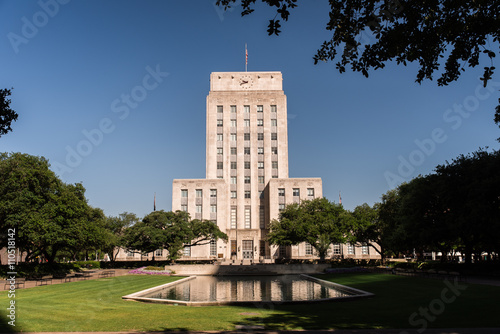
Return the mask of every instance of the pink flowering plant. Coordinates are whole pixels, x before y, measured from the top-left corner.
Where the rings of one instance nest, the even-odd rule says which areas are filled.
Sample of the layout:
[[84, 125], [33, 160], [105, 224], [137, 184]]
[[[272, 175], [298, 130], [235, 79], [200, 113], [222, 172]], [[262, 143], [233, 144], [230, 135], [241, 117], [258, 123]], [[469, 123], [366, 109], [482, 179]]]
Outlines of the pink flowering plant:
[[137, 274], [156, 275], [168, 275], [168, 276], [172, 274], [172, 272], [168, 270], [161, 270], [161, 268], [157, 267], [142, 267], [129, 271], [129, 274]]

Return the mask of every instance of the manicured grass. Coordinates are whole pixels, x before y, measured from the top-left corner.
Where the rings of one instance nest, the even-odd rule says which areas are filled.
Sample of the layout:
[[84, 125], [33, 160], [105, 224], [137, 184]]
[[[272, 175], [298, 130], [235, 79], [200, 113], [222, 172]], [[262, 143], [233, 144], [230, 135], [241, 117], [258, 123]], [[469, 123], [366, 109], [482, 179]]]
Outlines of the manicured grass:
[[[339, 328], [423, 328], [424, 324], [430, 327], [500, 327], [498, 317], [500, 294], [500, 287], [496, 287], [459, 283], [460, 287], [467, 286], [451, 303], [454, 295], [444, 281], [379, 274], [336, 274], [319, 277], [374, 293], [375, 297], [351, 301], [313, 304], [289, 305], [274, 303], [258, 304], [254, 307], [190, 307], [144, 303], [122, 300], [121, 296], [147, 288], [172, 281], [178, 278], [159, 276], [126, 276], [45, 286], [16, 291], [16, 331], [125, 331], [130, 330], [147, 331], [194, 330], [232, 330], [239, 324], [265, 325], [268, 329], [316, 329]], [[5, 310], [8, 304], [7, 292], [1, 292], [0, 297], [0, 307]], [[428, 320], [418, 311], [431, 306], [437, 315], [429, 311]], [[2, 331], [13, 329], [7, 325], [3, 325]], [[448, 289], [444, 296], [448, 302], [443, 302], [443, 289]], [[412, 322], [408, 319], [416, 312]]]

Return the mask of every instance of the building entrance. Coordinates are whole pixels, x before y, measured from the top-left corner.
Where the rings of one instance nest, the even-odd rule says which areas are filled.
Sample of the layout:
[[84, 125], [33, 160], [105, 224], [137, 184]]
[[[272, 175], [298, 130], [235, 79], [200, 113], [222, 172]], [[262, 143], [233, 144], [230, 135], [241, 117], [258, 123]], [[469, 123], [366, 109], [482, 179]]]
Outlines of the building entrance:
[[253, 259], [253, 240], [243, 240], [242, 243], [242, 251], [243, 259]]
[[231, 258], [236, 258], [237, 254], [237, 241], [235, 240], [231, 240]]

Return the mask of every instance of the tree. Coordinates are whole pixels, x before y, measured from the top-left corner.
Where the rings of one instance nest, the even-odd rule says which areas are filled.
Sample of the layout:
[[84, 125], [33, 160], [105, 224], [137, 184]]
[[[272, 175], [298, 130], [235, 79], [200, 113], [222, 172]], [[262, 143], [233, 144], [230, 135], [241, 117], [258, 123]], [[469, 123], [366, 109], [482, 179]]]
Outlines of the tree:
[[333, 203], [324, 198], [317, 198], [313, 200], [304, 200], [300, 204], [296, 203], [287, 205], [284, 210], [280, 213], [279, 218], [272, 221], [270, 227], [270, 231], [268, 235], [268, 240], [271, 244], [284, 246], [295, 245], [303, 242], [307, 242], [313, 246], [319, 254], [321, 260], [324, 260], [329, 246], [333, 243], [344, 243], [351, 229], [349, 225], [349, 218], [342, 205]]
[[380, 203], [376, 203], [371, 207], [365, 203], [358, 206], [352, 211], [353, 223], [353, 241], [370, 246], [381, 255], [381, 260], [383, 264], [387, 252], [390, 247], [390, 238], [389, 238], [391, 231], [390, 225], [386, 221], [379, 218], [379, 213]]
[[11, 100], [7, 97], [11, 95], [11, 89], [0, 89], [0, 137], [6, 134], [13, 129], [11, 127], [12, 122], [16, 121], [19, 115], [13, 110], [10, 107]]
[[124, 242], [127, 249], [131, 251], [138, 251], [143, 254], [153, 252], [158, 249], [167, 249], [169, 259], [174, 260], [179, 257], [179, 251], [185, 246], [194, 246], [208, 243], [212, 240], [222, 239], [227, 240], [227, 235], [221, 231], [212, 221], [191, 220], [189, 214], [183, 211], [167, 212], [161, 210], [150, 213], [139, 222], [125, 230]]
[[461, 251], [466, 263], [471, 263], [473, 253], [478, 257], [481, 253], [497, 254], [500, 250], [500, 243], [497, 237], [500, 232], [500, 171], [500, 151], [491, 152], [481, 149], [471, 154], [461, 155], [451, 162], [436, 167], [436, 172], [425, 176], [421, 176], [401, 185], [384, 197], [379, 212], [379, 219], [388, 221], [393, 227], [392, 242], [396, 250], [411, 251], [415, 249], [420, 256], [425, 251], [439, 251], [442, 255], [441, 260], [446, 262], [448, 252]]
[[[330, 11], [326, 29], [331, 32], [331, 38], [323, 43], [313, 58], [315, 63], [322, 61], [336, 61], [336, 67], [342, 74], [347, 67], [368, 77], [371, 69], [376, 70], [385, 67], [386, 62], [393, 61], [402, 65], [417, 62], [420, 66], [415, 80], [420, 83], [425, 79], [432, 80], [435, 72], [442, 72], [436, 83], [441, 86], [457, 80], [466, 67], [473, 67], [485, 62], [482, 80], [484, 85], [492, 78], [494, 70], [493, 61], [499, 48], [500, 26], [498, 4], [496, 0], [450, 1], [443, 0], [425, 1], [393, 0], [330, 0]], [[268, 35], [280, 35], [281, 20], [287, 21], [290, 14], [289, 9], [297, 7], [297, 0], [261, 0], [270, 7], [276, 7], [276, 16], [268, 22]], [[241, 3], [243, 16], [252, 13], [256, 0], [218, 0], [216, 4], [227, 9], [236, 3]], [[500, 126], [500, 106], [496, 110], [495, 118]]]
[[[86, 189], [80, 184], [65, 184], [49, 169], [50, 165], [45, 158], [18, 153], [9, 154], [0, 152], [0, 226], [3, 232], [9, 228], [16, 229], [16, 245], [22, 252], [26, 252], [26, 262], [39, 256], [43, 257], [49, 262], [54, 262], [59, 254], [63, 252], [74, 254], [99, 247], [103, 242], [104, 235], [102, 225], [104, 215], [100, 209], [91, 208], [88, 204], [84, 194]], [[5, 246], [7, 241], [4, 235], [0, 241], [0, 246]]]
[[136, 215], [132, 213], [125, 212], [116, 217], [106, 217], [105, 222], [105, 228], [107, 236], [105, 239], [105, 243], [102, 250], [109, 255], [111, 261], [114, 261], [120, 249], [120, 247], [124, 245], [124, 240], [125, 230], [139, 221]]
[[436, 175], [442, 179], [445, 188], [442, 200], [446, 208], [446, 215], [452, 223], [453, 230], [457, 233], [457, 244], [465, 255], [466, 263], [471, 263], [473, 252], [477, 256], [483, 252], [496, 253], [500, 252], [500, 243], [497, 237], [500, 232], [500, 173], [500, 151], [488, 152], [482, 148], [471, 154], [459, 156], [451, 162], [436, 167]]

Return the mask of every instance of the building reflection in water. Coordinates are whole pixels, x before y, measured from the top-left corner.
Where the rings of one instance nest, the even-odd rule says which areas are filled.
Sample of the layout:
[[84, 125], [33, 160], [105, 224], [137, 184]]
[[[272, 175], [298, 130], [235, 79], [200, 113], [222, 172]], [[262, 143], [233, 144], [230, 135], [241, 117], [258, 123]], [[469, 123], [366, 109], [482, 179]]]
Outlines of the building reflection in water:
[[216, 301], [220, 302], [239, 301], [303, 301], [343, 297], [355, 295], [356, 293], [347, 289], [338, 290], [333, 287], [321, 284], [298, 275], [284, 275], [280, 276], [199, 276], [194, 279], [183, 282], [179, 284], [146, 294], [140, 297], [196, 302]]

